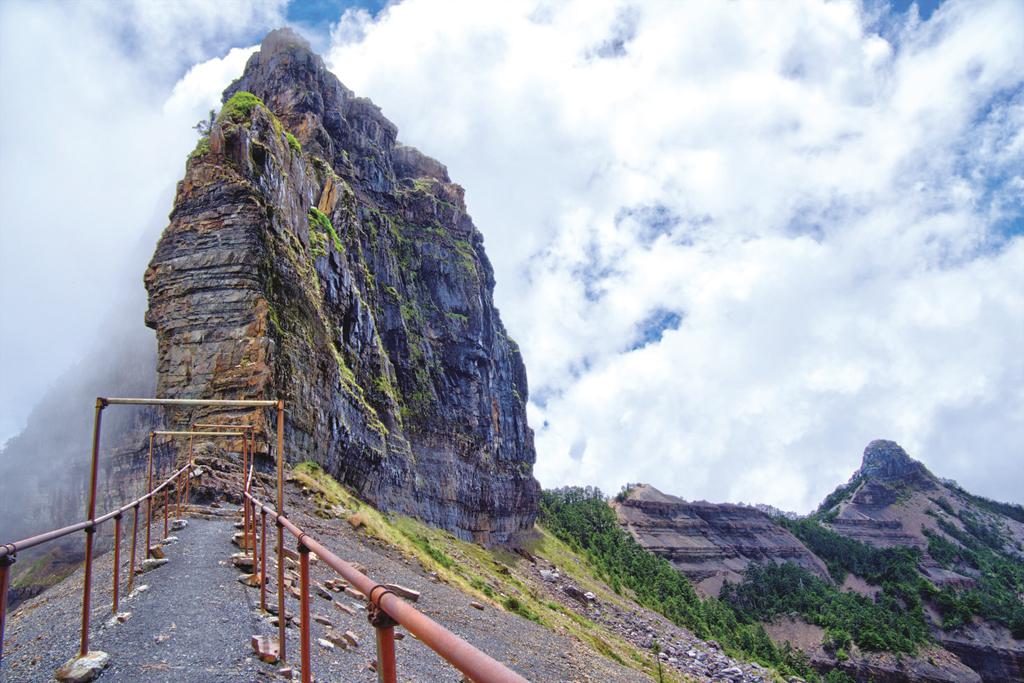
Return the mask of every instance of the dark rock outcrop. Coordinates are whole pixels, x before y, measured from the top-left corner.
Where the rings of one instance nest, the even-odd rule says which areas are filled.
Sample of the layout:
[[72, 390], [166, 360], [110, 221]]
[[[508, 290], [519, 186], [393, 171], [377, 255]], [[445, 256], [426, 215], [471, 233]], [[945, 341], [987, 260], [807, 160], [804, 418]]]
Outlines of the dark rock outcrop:
[[665, 494], [648, 485], [638, 485], [630, 490], [621, 502], [613, 503], [619, 520], [642, 546], [667, 559], [690, 578], [702, 594], [717, 596], [724, 581], [741, 582], [743, 572], [751, 562], [792, 562], [827, 580], [828, 574], [825, 564], [787, 530], [774, 522], [765, 514], [755, 508], [737, 505], [687, 501]]
[[[284, 30], [272, 32], [247, 64], [243, 76], [225, 91], [225, 105], [209, 136], [190, 157], [170, 218], [145, 277], [150, 301], [146, 321], [158, 334], [158, 394], [169, 397], [283, 398], [287, 403], [285, 453], [290, 462], [312, 459], [378, 507], [410, 514], [482, 543], [505, 542], [534, 523], [539, 488], [531, 473], [536, 454], [525, 414], [526, 374], [516, 345], [507, 335], [492, 301], [494, 278], [480, 235], [466, 212], [462, 188], [451, 182], [442, 164], [396, 142], [397, 130], [372, 103], [345, 88], [299, 36]], [[254, 423], [269, 437], [271, 414], [247, 411], [233, 416]], [[211, 410], [169, 412], [167, 420], [178, 423], [209, 415]]]

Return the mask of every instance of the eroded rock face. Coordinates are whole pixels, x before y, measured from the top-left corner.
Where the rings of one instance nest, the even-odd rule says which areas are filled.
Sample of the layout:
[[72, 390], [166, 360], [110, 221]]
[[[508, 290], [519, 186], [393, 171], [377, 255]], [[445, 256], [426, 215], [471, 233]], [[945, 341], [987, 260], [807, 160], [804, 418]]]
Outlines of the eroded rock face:
[[[462, 188], [450, 181], [444, 165], [396, 142], [397, 131], [376, 106], [345, 88], [299, 37], [287, 30], [272, 32], [249, 61], [242, 77], [227, 89], [224, 100], [243, 90], [263, 101], [242, 112], [229, 101], [205, 144], [197, 148], [178, 187], [173, 212], [145, 277], [150, 303], [145, 321], [158, 333], [158, 395], [169, 397], [280, 398], [286, 400], [286, 457], [291, 463], [312, 459], [377, 506], [413, 515], [481, 543], [505, 542], [534, 522], [539, 488], [531, 473], [536, 454], [525, 414], [526, 374], [516, 344], [507, 336], [492, 299], [494, 276], [479, 233], [466, 213]], [[258, 411], [231, 416], [259, 425], [265, 438], [271, 434], [273, 413]], [[182, 422], [209, 415], [210, 411], [177, 411], [167, 419]]]
[[706, 596], [717, 596], [722, 585], [727, 580], [737, 584], [743, 580], [742, 573], [751, 562], [792, 562], [827, 580], [828, 574], [825, 564], [787, 530], [776, 524], [764, 513], [754, 508], [736, 505], [688, 501], [662, 493], [650, 485], [640, 485], [631, 489], [623, 501], [614, 505], [619, 521], [645, 548], [667, 559], [694, 582], [696, 588]]
[[[962, 561], [943, 564], [929, 554], [929, 537], [937, 537], [956, 546], [962, 545], [960, 539], [973, 537], [978, 528], [991, 530], [984, 541], [976, 537], [976, 541], [1010, 557], [1024, 560], [1024, 523], [1001, 513], [951, 483], [939, 479], [892, 441], [873, 441], [865, 449], [861, 466], [829, 509], [823, 509], [828, 526], [838, 533], [877, 547], [914, 547], [922, 552], [922, 560], [917, 569], [935, 586], [959, 591], [974, 587], [980, 577], [977, 569]], [[956, 629], [943, 630], [941, 617], [935, 609], [926, 610], [936, 641], [987, 681], [1024, 680], [1024, 641], [1015, 638], [1005, 625], [980, 619]]]

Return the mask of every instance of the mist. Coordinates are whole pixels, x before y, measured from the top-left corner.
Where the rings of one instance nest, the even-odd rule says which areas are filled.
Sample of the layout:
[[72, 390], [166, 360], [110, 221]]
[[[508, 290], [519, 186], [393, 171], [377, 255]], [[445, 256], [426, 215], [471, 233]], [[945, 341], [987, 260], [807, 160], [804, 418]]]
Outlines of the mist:
[[[175, 187], [198, 136], [192, 126], [220, 103], [222, 89], [240, 73], [252, 49], [233, 46], [256, 43], [267, 29], [280, 22], [280, 2], [226, 3], [215, 8], [206, 2], [155, 3], [143, 2], [107, 7], [97, 3], [7, 2], [0, 5], [0, 208], [0, 447], [0, 539], [19, 538], [82, 519], [96, 396], [155, 394], [156, 337], [144, 324], [146, 297], [142, 277], [173, 203]], [[99, 505], [120, 504], [141, 492], [141, 483], [122, 476], [144, 449], [148, 431], [160, 423], [158, 411], [130, 407], [105, 416]]]
[[0, 340], [0, 445], [26, 426], [31, 409], [68, 369], [81, 359], [93, 341], [107, 337], [111, 328], [132, 322], [141, 327], [144, 307], [143, 273], [172, 202], [174, 188], [197, 137], [192, 125], [219, 102], [221, 90], [239, 74], [250, 51], [230, 48], [256, 42], [267, 27], [279, 19], [280, 2], [228, 4], [213, 12], [207, 2], [117, 4], [108, 8], [98, 3], [7, 2], [0, 6], [0, 155]]

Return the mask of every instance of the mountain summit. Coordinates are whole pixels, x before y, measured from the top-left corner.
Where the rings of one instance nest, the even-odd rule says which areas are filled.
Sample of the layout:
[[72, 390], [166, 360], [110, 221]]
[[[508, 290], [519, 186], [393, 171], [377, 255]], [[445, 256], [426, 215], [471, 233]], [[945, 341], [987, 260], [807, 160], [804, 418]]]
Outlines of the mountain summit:
[[886, 481], [917, 481], [921, 482], [934, 480], [934, 478], [924, 465], [910, 457], [902, 447], [894, 441], [882, 440], [874, 440], [869, 443], [864, 451], [862, 463], [857, 475], [866, 479], [874, 479]]
[[[171, 215], [144, 279], [150, 299], [146, 319], [158, 340], [158, 396], [174, 397], [284, 398], [287, 402], [285, 457], [292, 463], [311, 459], [379, 508], [410, 514], [484, 544], [505, 542], [534, 523], [540, 489], [531, 472], [535, 458], [532, 431], [526, 423], [527, 376], [517, 345], [508, 337], [493, 302], [494, 276], [479, 233], [466, 211], [462, 188], [451, 182], [442, 164], [397, 141], [397, 129], [370, 100], [354, 96], [293, 31], [272, 31], [225, 94], [222, 111], [190, 157]], [[232, 416], [250, 420], [268, 434], [266, 413]], [[166, 418], [194, 421], [210, 411], [180, 411]]]

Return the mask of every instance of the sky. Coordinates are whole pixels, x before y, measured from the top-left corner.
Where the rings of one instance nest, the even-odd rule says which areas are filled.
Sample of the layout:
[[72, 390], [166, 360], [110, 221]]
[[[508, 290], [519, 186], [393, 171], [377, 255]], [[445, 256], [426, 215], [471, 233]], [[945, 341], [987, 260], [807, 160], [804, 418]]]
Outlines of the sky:
[[1024, 503], [1024, 68], [1024, 4], [1016, 0], [704, 3], [610, 0], [475, 2], [411, 0], [386, 5], [378, 1], [103, 3], [0, 1], [0, 442], [18, 432], [34, 403], [101, 333], [113, 307], [141, 319], [145, 304], [141, 278], [196, 137], [190, 126], [213, 106], [268, 29], [289, 24], [307, 36], [342, 83], [375, 101], [399, 128], [399, 138], [444, 162], [465, 196], [497, 275], [495, 297], [506, 326], [522, 348], [530, 383], [528, 415], [537, 437], [536, 475], [543, 485], [594, 484], [610, 493], [641, 480], [688, 499], [759, 502], [805, 512], [852, 473], [870, 439], [893, 438], [934, 471], [986, 496]]

